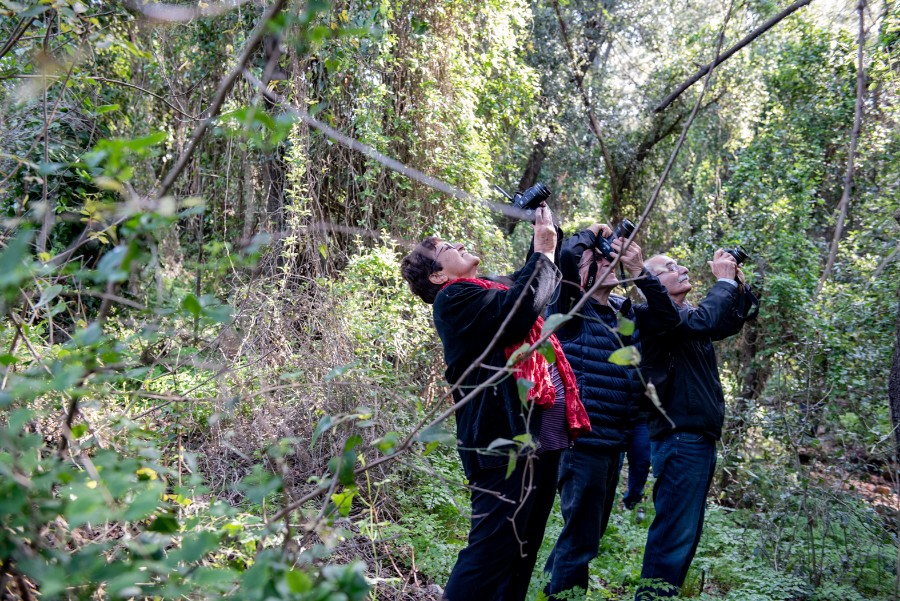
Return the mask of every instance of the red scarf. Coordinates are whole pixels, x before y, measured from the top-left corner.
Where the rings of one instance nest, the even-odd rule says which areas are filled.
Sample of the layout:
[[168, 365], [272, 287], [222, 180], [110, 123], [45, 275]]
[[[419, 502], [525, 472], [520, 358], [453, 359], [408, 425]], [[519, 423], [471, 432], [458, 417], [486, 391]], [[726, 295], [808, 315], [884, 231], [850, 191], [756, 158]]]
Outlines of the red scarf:
[[[570, 435], [574, 440], [582, 433], [591, 431], [590, 419], [581, 401], [576, 377], [555, 334], [547, 338], [555, 353], [557, 369], [565, 389], [566, 421]], [[515, 378], [523, 378], [535, 383], [528, 393], [527, 398], [545, 409], [552, 406], [556, 397], [556, 391], [551, 381], [547, 359], [540, 352], [533, 352], [527, 359], [519, 360], [514, 367]], [[504, 349], [507, 360], [524, 344], [531, 346], [540, 339], [544, 321], [539, 315], [532, 328], [525, 339]], [[459, 278], [445, 283], [443, 288], [458, 282], [472, 283], [486, 289], [509, 290], [508, 286], [493, 281], [475, 278]]]

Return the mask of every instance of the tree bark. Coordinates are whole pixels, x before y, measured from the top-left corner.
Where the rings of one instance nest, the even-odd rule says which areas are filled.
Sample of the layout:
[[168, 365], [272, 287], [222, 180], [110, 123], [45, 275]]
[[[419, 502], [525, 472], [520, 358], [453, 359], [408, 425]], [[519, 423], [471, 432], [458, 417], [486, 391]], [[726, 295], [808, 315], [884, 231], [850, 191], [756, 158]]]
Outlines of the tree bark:
[[[895, 344], [895, 348], [888, 386], [888, 395], [891, 412], [892, 424], [895, 436], [896, 447], [895, 451], [895, 455], [900, 461], [900, 287], [898, 287], [898, 308], [897, 331]], [[894, 213], [894, 217], [900, 225], [900, 208]]]

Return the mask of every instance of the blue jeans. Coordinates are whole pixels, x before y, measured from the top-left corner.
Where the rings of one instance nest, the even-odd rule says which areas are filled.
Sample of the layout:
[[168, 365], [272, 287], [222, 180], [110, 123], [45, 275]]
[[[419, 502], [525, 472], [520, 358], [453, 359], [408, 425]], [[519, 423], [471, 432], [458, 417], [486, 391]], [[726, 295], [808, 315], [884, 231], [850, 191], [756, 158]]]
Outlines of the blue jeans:
[[521, 601], [525, 599], [532, 573], [543, 538], [545, 525], [554, 502], [560, 451], [550, 451], [534, 455], [530, 459], [520, 458], [513, 473], [506, 477], [507, 466], [480, 469], [470, 478], [472, 518], [467, 546], [460, 552], [445, 589], [443, 599], [449, 601], [468, 601], [472, 599], [483, 599], [487, 601]]
[[643, 561], [642, 583], [635, 592], [635, 601], [677, 596], [686, 576], [701, 536], [707, 496], [716, 466], [716, 442], [700, 433], [677, 432], [651, 443], [653, 472], [656, 478], [653, 493], [656, 516], [649, 529]]
[[631, 443], [627, 451], [620, 455], [619, 468], [620, 472], [626, 455], [627, 455], [629, 466], [628, 472], [627, 491], [623, 499], [626, 509], [631, 509], [643, 500], [644, 488], [649, 474], [651, 462], [650, 453], [650, 442], [648, 428], [646, 420], [640, 420], [635, 427]]
[[563, 451], [560, 461], [558, 487], [564, 526], [545, 566], [545, 572], [550, 573], [550, 581], [545, 590], [546, 594], [550, 595], [578, 587], [587, 590], [589, 582], [589, 563], [597, 555], [601, 538], [607, 526], [615, 498], [619, 472], [618, 468], [619, 452], [594, 451], [581, 448], [571, 448]]

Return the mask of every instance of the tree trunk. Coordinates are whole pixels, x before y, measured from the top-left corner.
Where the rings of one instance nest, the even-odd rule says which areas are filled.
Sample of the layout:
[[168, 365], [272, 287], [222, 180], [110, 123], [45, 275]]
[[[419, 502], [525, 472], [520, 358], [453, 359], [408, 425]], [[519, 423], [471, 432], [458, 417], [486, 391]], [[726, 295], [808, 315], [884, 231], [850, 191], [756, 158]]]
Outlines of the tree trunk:
[[[890, 406], [892, 423], [894, 431], [896, 444], [896, 455], [900, 461], [900, 288], [898, 288], [898, 310], [897, 333], [895, 345], [895, 350], [888, 385], [888, 395]], [[900, 208], [894, 213], [894, 217], [900, 224]]]
[[[891, 411], [891, 417], [895, 435], [898, 461], [900, 458], [900, 302], [898, 305], [897, 338], [896, 336], [895, 350], [890, 375], [888, 387], [888, 393]], [[900, 289], [898, 289], [898, 300], [900, 300]]]

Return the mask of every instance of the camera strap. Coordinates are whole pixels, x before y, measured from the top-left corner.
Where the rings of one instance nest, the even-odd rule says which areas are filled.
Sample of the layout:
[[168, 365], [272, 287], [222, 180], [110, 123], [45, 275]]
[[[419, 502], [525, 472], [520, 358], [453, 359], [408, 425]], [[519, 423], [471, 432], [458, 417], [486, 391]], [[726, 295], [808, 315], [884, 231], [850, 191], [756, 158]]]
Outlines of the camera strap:
[[[593, 286], [595, 282], [599, 267], [599, 262], [595, 259], [589, 266], [587, 279], [585, 287], [586, 290], [590, 290]], [[621, 261], [618, 265], [619, 273], [619, 280], [622, 286], [627, 290], [631, 282], [626, 281], [626, 275]]]
[[585, 289], [590, 290], [593, 286], [596, 279], [597, 274], [598, 270], [598, 262], [595, 260], [590, 263]]

